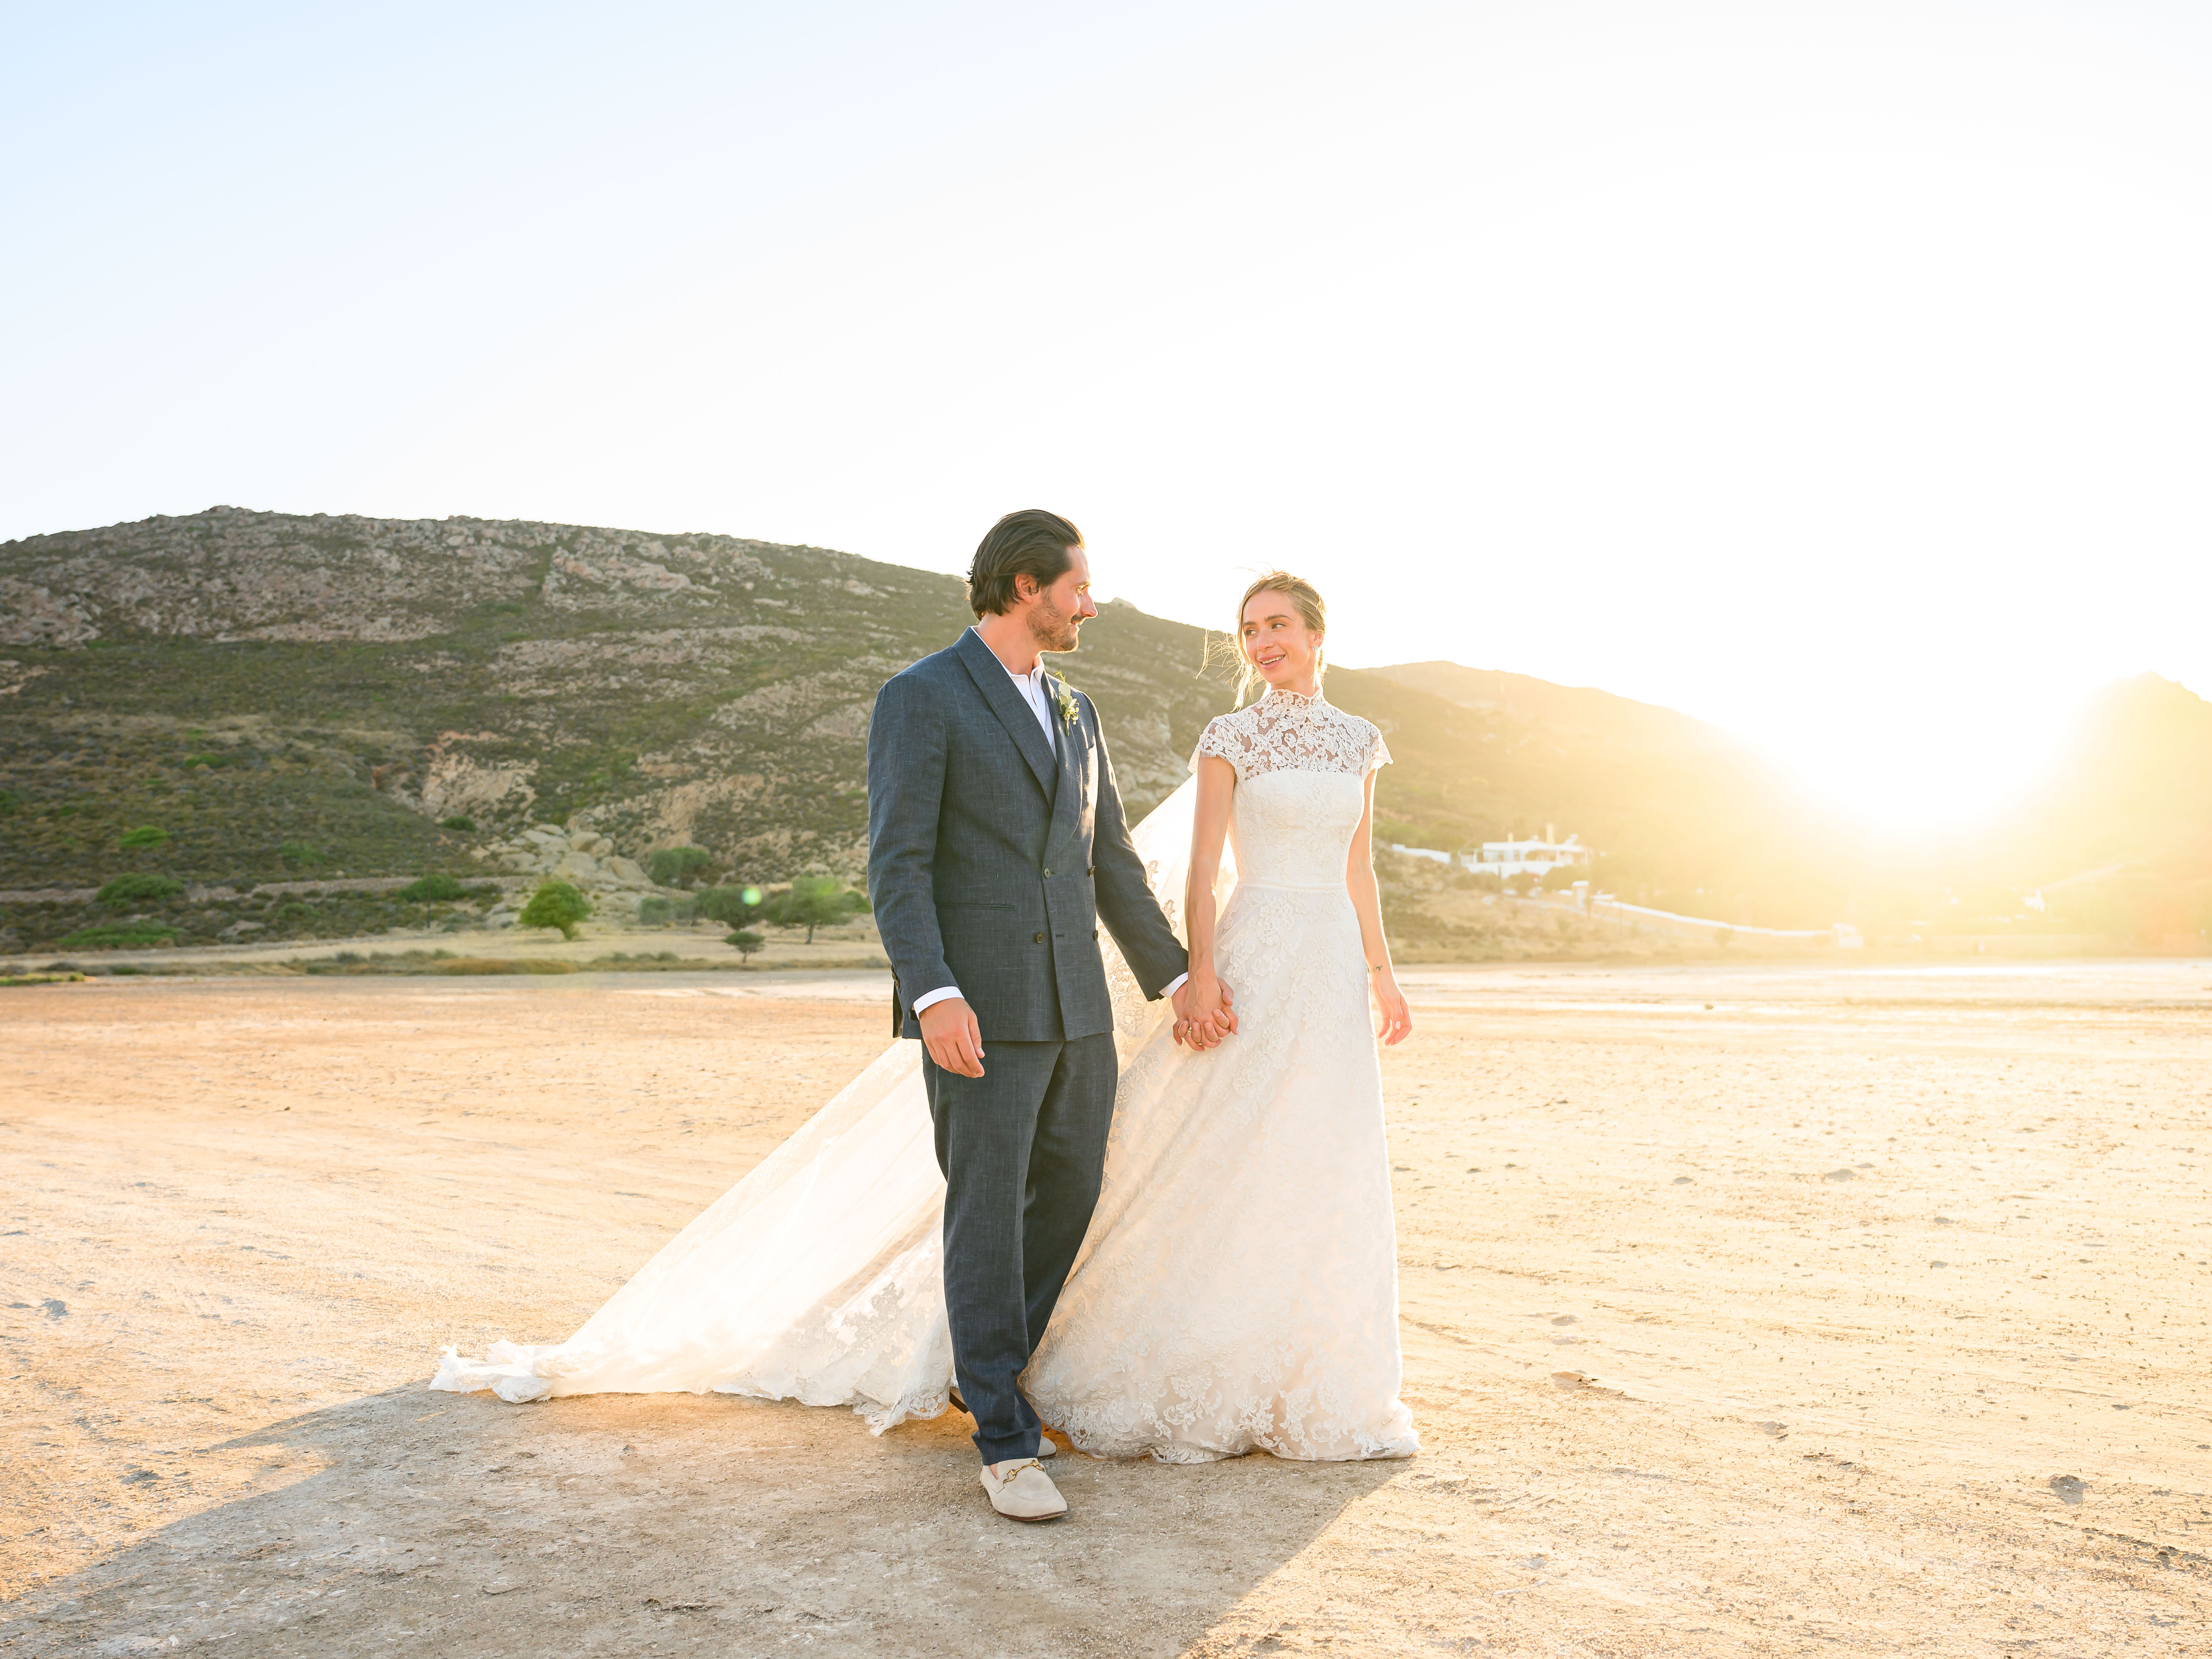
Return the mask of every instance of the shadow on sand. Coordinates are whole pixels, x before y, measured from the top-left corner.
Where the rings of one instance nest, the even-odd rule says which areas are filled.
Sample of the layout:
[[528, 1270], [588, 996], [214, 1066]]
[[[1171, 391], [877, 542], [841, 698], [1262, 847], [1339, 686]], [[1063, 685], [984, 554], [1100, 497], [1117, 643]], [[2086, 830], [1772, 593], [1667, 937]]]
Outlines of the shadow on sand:
[[20, 1602], [0, 1632], [0, 1647], [39, 1655], [155, 1653], [216, 1642], [225, 1654], [546, 1656], [572, 1653], [1171, 1655], [1182, 1653], [1350, 1505], [1408, 1468], [1405, 1463], [1299, 1465], [1258, 1456], [1201, 1467], [1103, 1463], [1063, 1454], [1053, 1468], [1074, 1512], [1060, 1523], [1021, 1527], [988, 1512], [963, 1416], [904, 1426], [878, 1440], [849, 1413], [718, 1397], [597, 1395], [523, 1407], [410, 1385], [288, 1420], [224, 1446], [265, 1451], [267, 1489], [181, 1520]]

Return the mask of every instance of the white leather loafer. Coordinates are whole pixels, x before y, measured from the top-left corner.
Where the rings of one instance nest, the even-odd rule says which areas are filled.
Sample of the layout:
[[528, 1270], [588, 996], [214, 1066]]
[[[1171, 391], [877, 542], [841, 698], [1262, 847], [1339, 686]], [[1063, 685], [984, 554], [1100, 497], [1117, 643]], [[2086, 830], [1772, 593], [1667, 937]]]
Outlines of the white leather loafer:
[[1059, 1455], [1059, 1449], [1050, 1437], [1041, 1433], [1039, 1438], [1039, 1445], [1036, 1455], [1040, 1459], [1050, 1458]]
[[1031, 1523], [1057, 1519], [1067, 1514], [1066, 1504], [1036, 1459], [1028, 1458], [984, 1466], [981, 1472], [981, 1483], [992, 1505], [1000, 1516]]

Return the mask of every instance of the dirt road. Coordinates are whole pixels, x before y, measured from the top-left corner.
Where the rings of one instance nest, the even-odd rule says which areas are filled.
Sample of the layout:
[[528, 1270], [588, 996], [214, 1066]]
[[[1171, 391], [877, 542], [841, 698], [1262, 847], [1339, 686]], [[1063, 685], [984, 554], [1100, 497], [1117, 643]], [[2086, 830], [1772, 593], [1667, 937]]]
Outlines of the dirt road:
[[24, 1654], [653, 1655], [1651, 1654], [2177, 1654], [2205, 1650], [2212, 1450], [2203, 1309], [2212, 1277], [2212, 963], [1948, 970], [1416, 970], [1417, 1038], [1385, 1060], [1399, 1200], [1407, 1395], [1429, 1449], [1412, 1462], [1310, 1468], [1256, 1458], [1198, 1468], [1060, 1461], [1070, 1522], [1020, 1529], [988, 1514], [958, 1419], [872, 1437], [847, 1413], [715, 1397], [600, 1397], [520, 1408], [424, 1390], [440, 1345], [563, 1336], [660, 1242], [774, 1145], [886, 1040], [875, 976], [94, 982], [1, 992], [3, 1328], [0, 1646]]

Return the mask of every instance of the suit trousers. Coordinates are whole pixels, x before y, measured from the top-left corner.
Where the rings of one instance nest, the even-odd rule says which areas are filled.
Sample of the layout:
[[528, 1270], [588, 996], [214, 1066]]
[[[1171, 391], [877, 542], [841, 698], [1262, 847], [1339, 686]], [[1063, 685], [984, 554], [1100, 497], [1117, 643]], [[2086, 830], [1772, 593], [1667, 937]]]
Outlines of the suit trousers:
[[1063, 1042], [988, 1042], [980, 1079], [944, 1071], [924, 1054], [924, 1069], [938, 1158], [946, 1181], [943, 1248], [945, 1293], [957, 1381], [977, 1426], [973, 1438], [986, 1463], [1035, 1455], [1040, 1439], [1040, 1421], [1017, 1382], [1040, 1342], [1080, 1247], [1098, 1197], [1117, 1082], [1117, 1056], [1111, 1032]]

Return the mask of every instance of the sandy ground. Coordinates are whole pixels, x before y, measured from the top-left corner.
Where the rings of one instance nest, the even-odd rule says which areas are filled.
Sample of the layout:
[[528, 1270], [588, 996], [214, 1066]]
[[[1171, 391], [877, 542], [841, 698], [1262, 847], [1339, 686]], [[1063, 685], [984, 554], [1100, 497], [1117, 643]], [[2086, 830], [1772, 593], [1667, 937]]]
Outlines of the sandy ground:
[[871, 1437], [849, 1413], [716, 1397], [599, 1397], [518, 1408], [424, 1389], [441, 1343], [558, 1337], [886, 1041], [880, 979], [872, 975], [97, 982], [2, 992], [5, 1374], [0, 1645], [27, 1654], [134, 1654], [209, 1645], [238, 1655], [1645, 1653], [2181, 1654], [2207, 1651], [2212, 1456], [2203, 1308], [2212, 1246], [2212, 963], [1941, 969], [1426, 969], [1412, 975], [1419, 1031], [1385, 1060], [1399, 1196], [1407, 1394], [1429, 1449], [1411, 1462], [1303, 1467], [1259, 1457], [1198, 1468], [1060, 1461], [1073, 1518], [1028, 1529], [988, 1515], [959, 1419]]

